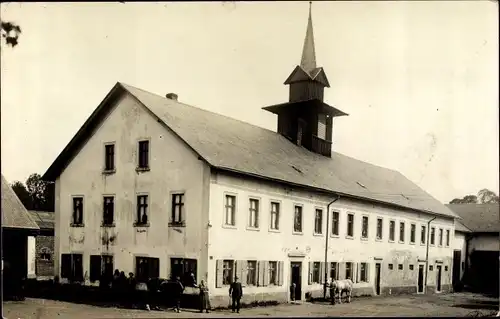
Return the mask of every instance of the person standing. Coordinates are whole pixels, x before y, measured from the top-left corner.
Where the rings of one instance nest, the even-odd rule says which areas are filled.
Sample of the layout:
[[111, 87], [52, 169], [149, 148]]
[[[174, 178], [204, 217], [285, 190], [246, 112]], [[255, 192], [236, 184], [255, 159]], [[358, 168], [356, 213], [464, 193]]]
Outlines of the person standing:
[[173, 288], [173, 295], [175, 303], [175, 311], [178, 313], [182, 312], [180, 310], [180, 308], [181, 299], [184, 289], [184, 287], [180, 280], [180, 278], [178, 275], [175, 279], [174, 285]]
[[239, 314], [240, 306], [240, 301], [241, 299], [243, 294], [242, 287], [241, 283], [237, 281], [239, 279], [236, 275], [234, 282], [230, 284], [229, 294], [232, 300], [232, 312], [235, 312], [235, 309]]
[[200, 308], [200, 313], [204, 312], [202, 311], [205, 310], [208, 314], [210, 309], [211, 308], [209, 298], [208, 288], [205, 284], [204, 280], [201, 280], [199, 287], [198, 285], [199, 290]]

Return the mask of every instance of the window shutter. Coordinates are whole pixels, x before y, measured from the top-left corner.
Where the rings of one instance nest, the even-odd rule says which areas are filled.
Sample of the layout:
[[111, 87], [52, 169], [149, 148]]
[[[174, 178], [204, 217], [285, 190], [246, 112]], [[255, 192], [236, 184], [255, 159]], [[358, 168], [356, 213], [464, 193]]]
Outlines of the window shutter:
[[222, 287], [223, 277], [223, 260], [217, 260], [216, 263], [216, 287], [218, 288]]
[[339, 280], [347, 279], [345, 278], [346, 272], [346, 263], [344, 262], [340, 262], [338, 263], [339, 271]]
[[308, 284], [310, 285], [312, 284], [313, 274], [313, 266], [314, 266], [313, 262], [309, 262], [308, 279]]
[[329, 282], [331, 277], [331, 262], [329, 262], [326, 264], [326, 268], [327, 278], [325, 278], [325, 282]]
[[320, 262], [320, 282], [322, 285], [325, 281], [325, 264], [324, 262]]
[[269, 265], [268, 261], [262, 261], [263, 267], [263, 286], [268, 286], [269, 284]]
[[355, 274], [356, 274], [355, 278], [357, 279], [355, 281], [353, 279], [353, 282], [356, 282], [354, 283], [359, 282], [360, 282], [361, 278], [361, 270], [360, 272], [361, 267], [361, 263], [354, 263], [356, 270]]
[[283, 285], [284, 273], [284, 263], [283, 261], [279, 261], [278, 264], [278, 285], [281, 286]]
[[240, 277], [240, 281], [243, 286], [246, 286], [247, 282], [247, 276], [248, 270], [247, 261], [245, 260], [241, 260], [236, 263], [240, 264], [240, 272], [238, 276]]
[[241, 279], [241, 274], [242, 270], [241, 267], [241, 263], [242, 262], [238, 261], [233, 262], [235, 263], [235, 268], [234, 277], [238, 277], [240, 281], [241, 284], [242, 277]]
[[370, 263], [366, 263], [365, 270], [366, 268], [366, 282], [369, 282], [370, 278]]
[[258, 286], [264, 286], [264, 262], [262, 261], [258, 261], [257, 265], [258, 271]]

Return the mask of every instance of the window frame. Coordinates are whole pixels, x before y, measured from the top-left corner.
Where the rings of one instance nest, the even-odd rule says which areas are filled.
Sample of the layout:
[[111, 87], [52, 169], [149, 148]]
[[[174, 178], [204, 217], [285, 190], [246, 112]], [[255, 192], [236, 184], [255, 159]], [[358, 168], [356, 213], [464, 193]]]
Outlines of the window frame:
[[[60, 278], [62, 279], [66, 279], [70, 282], [84, 282], [83, 259], [83, 253], [79, 252], [73, 252], [69, 253], [62, 253], [60, 259], [61, 257]], [[65, 270], [63, 266], [64, 260], [65, 260], [64, 256], [68, 256], [70, 264], [69, 263], [70, 270]], [[75, 256], [79, 256], [80, 266], [80, 274], [77, 274], [77, 265], [75, 261]], [[65, 276], [65, 272], [69, 272], [69, 276]]]
[[389, 232], [388, 241], [392, 243], [396, 242], [395, 241], [395, 236], [396, 224], [396, 220], [394, 219], [390, 219], [389, 222]]
[[[340, 233], [340, 215], [341, 215], [339, 210], [332, 210], [332, 217], [331, 219], [332, 227], [330, 235], [332, 237], [339, 237]], [[337, 217], [335, 221], [335, 216]]]
[[[150, 222], [150, 214], [149, 205], [150, 201], [148, 193], [137, 193], [136, 196], [136, 219], [134, 225], [134, 226], [138, 226], [142, 227], [149, 226]], [[144, 209], [145, 213], [144, 215], [141, 215], [141, 209]], [[145, 203], [141, 203], [141, 198], [145, 198]], [[144, 217], [141, 220], [141, 216], [145, 216], [145, 214], [146, 218], [144, 222]]]
[[[329, 279], [333, 278], [334, 280], [338, 280], [339, 278], [339, 262], [335, 261], [331, 262], [330, 263], [330, 275], [329, 273], [330, 278]], [[332, 271], [334, 276], [332, 278]], [[334, 266], [335, 264], [335, 268]]]
[[[223, 271], [222, 286], [229, 286], [233, 281], [234, 283], [235, 273], [235, 264], [236, 266], [235, 260], [229, 259], [224, 259], [223, 262]], [[226, 267], [226, 263], [230, 266], [231, 267]], [[226, 272], [227, 270], [228, 274], [226, 276]]]
[[[302, 204], [293, 203], [293, 207], [294, 211], [293, 216], [293, 234], [298, 235], [302, 235], [304, 231], [304, 208]], [[300, 229], [298, 230], [296, 222], [297, 220], [297, 212], [301, 213], [300, 214], [300, 224], [299, 222]]]
[[443, 245], [443, 241], [444, 233], [443, 228], [439, 228], [438, 237], [438, 247], [442, 247]]
[[[160, 276], [161, 262], [160, 258], [156, 257], [147, 256], [141, 255], [135, 255], [134, 261], [135, 277], [138, 283], [145, 283], [147, 282], [149, 278], [157, 278]], [[140, 261], [141, 259], [147, 261], [147, 267], [146, 265], [147, 272], [147, 276], [144, 276], [143, 271], [139, 269], [140, 265]], [[158, 272], [157, 277], [152, 277], [151, 275], [151, 271], [153, 267], [154, 269], [154, 262], [152, 265], [151, 262], [153, 261], [157, 262], [157, 269], [153, 272]], [[143, 277], [147, 277], [148, 278], [143, 278]]]
[[[324, 212], [323, 208], [317, 207], [315, 207], [314, 210], [314, 227], [313, 234], [317, 236], [322, 236], [323, 234], [323, 227], [324, 221], [323, 223]], [[319, 219], [318, 216], [318, 211], [319, 213]], [[318, 225], [319, 227], [319, 233], [318, 230]]]
[[[269, 212], [269, 226], [268, 230], [271, 232], [280, 232], [281, 212], [281, 208], [282, 204], [281, 201], [272, 199], [271, 201], [270, 199]], [[276, 211], [273, 210], [273, 207], [277, 207]], [[275, 220], [273, 224], [273, 221], [273, 216], [275, 216]]]
[[[354, 237], [355, 227], [355, 214], [352, 212], [347, 212], [346, 219], [347, 220], [346, 227], [346, 238], [351, 239], [355, 238]], [[350, 217], [352, 216], [352, 221], [350, 221]], [[352, 232], [351, 233], [351, 234], [348, 233]]]
[[[141, 171], [148, 171], [150, 170], [151, 148], [151, 141], [149, 138], [145, 138], [137, 141], [137, 166], [136, 170]], [[146, 154], [147, 156], [143, 158], [142, 154], [143, 154], [144, 150], [140, 146], [145, 144], [143, 144], [144, 142], [147, 147]], [[144, 159], [145, 163], [142, 163], [143, 159]]]
[[404, 221], [399, 221], [399, 235], [398, 242], [401, 243], [405, 243], [406, 231], [405, 233], [406, 227], [406, 222]]
[[416, 242], [416, 224], [414, 223], [410, 223], [410, 238], [409, 243], [411, 244], [415, 244]]
[[445, 247], [449, 247], [450, 245], [450, 235], [451, 237], [450, 232], [451, 234], [450, 229], [446, 229], [446, 233], [445, 237], [446, 235], [445, 243]]
[[[226, 193], [228, 192], [224, 193], [224, 204], [223, 223], [223, 227], [226, 228], [236, 228], [237, 223], [236, 218], [237, 204], [238, 200], [237, 199], [237, 195], [233, 193]], [[231, 208], [231, 219], [229, 224], [228, 221], [229, 223], [228, 217], [228, 208]], [[232, 205], [228, 205], [228, 198], [232, 198], [233, 200]]]
[[[260, 222], [261, 202], [260, 198], [254, 197], [249, 197], [248, 204], [249, 204], [248, 211], [248, 221], [247, 228], [253, 230], [259, 230], [260, 228]], [[256, 204], [255, 208], [252, 208], [252, 202], [256, 202]]]
[[[366, 262], [360, 262], [359, 265], [359, 282], [366, 283], [369, 281], [368, 278], [369, 277], [368, 270], [368, 263]], [[364, 279], [363, 276], [363, 269], [364, 271]], [[364, 265], [364, 270], [363, 268]]]
[[[427, 241], [427, 226], [425, 225], [421, 225], [420, 235], [421, 237], [420, 243], [421, 245], [425, 245]], [[423, 237], [422, 235], [423, 232]]]
[[313, 268], [311, 272], [312, 276], [311, 281], [312, 284], [319, 284], [321, 280], [321, 262], [316, 262], [316, 261], [312, 263]]
[[267, 284], [274, 286], [278, 286], [279, 282], [278, 273], [278, 261], [268, 261], [268, 279], [269, 283]]
[[[353, 275], [354, 266], [354, 262], [350, 262], [350, 261], [345, 263], [345, 279], [349, 279], [350, 278], [353, 282], [355, 281]], [[350, 272], [350, 276], [348, 276], [348, 269]], [[347, 266], [349, 265], [350, 267]]]
[[[379, 216], [377, 217], [376, 226], [376, 240], [378, 241], [382, 241], [383, 239], [383, 229], [384, 231], [383, 222], [384, 218]], [[379, 220], [380, 222], [380, 235], [379, 232]]]
[[[171, 201], [170, 210], [170, 219], [169, 226], [178, 227], [186, 227], [186, 191], [175, 191], [170, 193], [170, 203]], [[179, 216], [176, 215], [177, 209], [179, 206]], [[180, 202], [177, 202], [176, 198], [180, 198]]]
[[[71, 218], [70, 227], [84, 227], [84, 219], [85, 203], [84, 196], [82, 195], [72, 195], [71, 197], [72, 213]], [[75, 200], [80, 200], [81, 204], [80, 221], [75, 220], [75, 216], [76, 212], [75, 208]]]
[[[252, 286], [254, 287], [258, 286], [258, 274], [257, 270], [258, 264], [257, 260], [247, 260], [247, 275], [246, 282], [248, 286]], [[252, 265], [252, 267], [249, 266]]]
[[[369, 216], [365, 214], [363, 214], [361, 220], [361, 237], [359, 237], [363, 240], [368, 240], [369, 236]], [[366, 219], [366, 223], [365, 225], [365, 221]], [[366, 225], [366, 230], [365, 228]]]
[[436, 234], [436, 227], [431, 227], [430, 230], [430, 241], [429, 245], [431, 246], [435, 246], [436, 244], [435, 236]]
[[[104, 227], [114, 227], [115, 225], [115, 216], [116, 206], [115, 195], [113, 194], [104, 194], [106, 195], [102, 195], [102, 222], [101, 226]], [[109, 208], [107, 203], [106, 205], [106, 199], [111, 199], [112, 209], [111, 213], [107, 211]], [[108, 219], [107, 215], [108, 213], [112, 215], [112, 219]]]
[[[115, 173], [116, 169], [116, 143], [114, 142], [108, 142], [104, 143], [104, 162], [103, 173], [106, 174], [110, 174]], [[108, 153], [108, 147], [111, 147], [112, 151], [111, 153]], [[108, 161], [108, 157], [110, 155], [111, 159], [112, 160]], [[109, 167], [108, 164], [112, 164]]]

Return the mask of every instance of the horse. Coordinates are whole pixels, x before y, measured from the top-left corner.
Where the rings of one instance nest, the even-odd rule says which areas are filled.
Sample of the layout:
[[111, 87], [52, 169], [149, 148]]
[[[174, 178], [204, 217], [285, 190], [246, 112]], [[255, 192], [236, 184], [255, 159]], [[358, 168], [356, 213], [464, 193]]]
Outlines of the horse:
[[[331, 283], [332, 289], [333, 287], [334, 294], [338, 293], [339, 303], [342, 303], [342, 294], [345, 292], [347, 295], [348, 299], [348, 303], [350, 303], [352, 294], [353, 283], [351, 279], [345, 279], [341, 280], [333, 280]], [[332, 297], [335, 299], [335, 296]]]

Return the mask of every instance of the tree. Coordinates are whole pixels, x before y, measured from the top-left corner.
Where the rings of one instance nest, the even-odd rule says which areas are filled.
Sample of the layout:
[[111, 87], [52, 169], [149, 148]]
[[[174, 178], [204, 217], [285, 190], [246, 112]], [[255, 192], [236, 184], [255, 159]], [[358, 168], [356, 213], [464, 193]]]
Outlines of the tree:
[[18, 39], [21, 33], [21, 29], [20, 26], [14, 23], [6, 21], [1, 21], [1, 30], [0, 28], [1, 37], [5, 42], [6, 44], [12, 46], [10, 47], [15, 47], [18, 43]]
[[54, 208], [55, 192], [54, 183], [50, 183], [42, 180], [40, 174], [35, 173], [30, 175], [26, 181], [26, 187], [22, 182], [16, 181], [11, 185], [14, 191], [26, 208], [29, 210], [48, 211], [53, 212], [55, 207]]
[[31, 210], [33, 205], [32, 204], [31, 197], [28, 191], [23, 183], [19, 181], [15, 181], [15, 182], [11, 184], [11, 186], [14, 191], [23, 204], [26, 208], [26, 209]]
[[475, 195], [467, 195], [462, 198], [456, 198], [451, 201], [450, 200], [450, 204], [461, 204], [482, 203], [480, 204], [489, 203], [499, 203], [500, 201], [499, 196], [495, 193], [492, 191], [488, 189], [483, 189], [478, 192], [477, 196]]
[[492, 191], [488, 189], [483, 189], [478, 192], [478, 197], [481, 203], [500, 203], [499, 196], [497, 195]]

